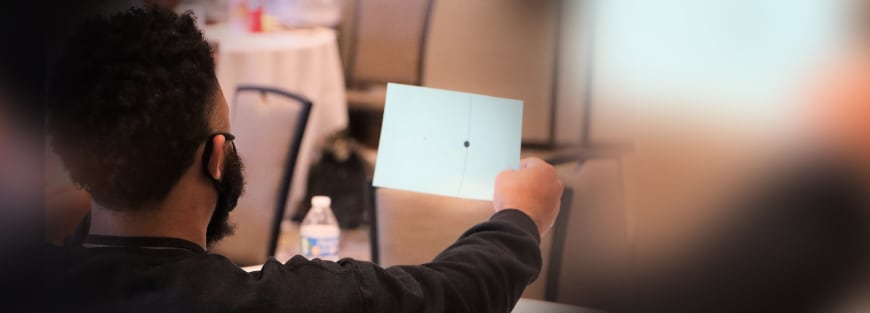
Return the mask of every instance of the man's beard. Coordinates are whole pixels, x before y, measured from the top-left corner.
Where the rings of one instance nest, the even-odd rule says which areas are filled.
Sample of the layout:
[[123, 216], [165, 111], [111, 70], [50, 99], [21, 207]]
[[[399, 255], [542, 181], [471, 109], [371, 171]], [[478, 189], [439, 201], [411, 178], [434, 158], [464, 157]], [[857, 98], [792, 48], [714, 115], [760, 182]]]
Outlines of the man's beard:
[[233, 234], [235, 226], [229, 222], [229, 214], [236, 206], [238, 200], [244, 191], [245, 182], [243, 172], [244, 167], [242, 162], [237, 153], [231, 152], [226, 155], [225, 162], [225, 166], [222, 172], [223, 174], [220, 181], [216, 183], [218, 198], [214, 212], [208, 225], [206, 235], [207, 245], [210, 246], [228, 236]]

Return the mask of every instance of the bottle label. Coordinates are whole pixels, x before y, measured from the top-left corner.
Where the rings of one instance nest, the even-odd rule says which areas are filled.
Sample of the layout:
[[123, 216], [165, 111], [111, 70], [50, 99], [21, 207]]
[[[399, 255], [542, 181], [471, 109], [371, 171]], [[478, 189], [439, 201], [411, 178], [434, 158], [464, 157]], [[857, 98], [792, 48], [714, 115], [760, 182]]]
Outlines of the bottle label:
[[339, 239], [335, 237], [301, 237], [301, 251], [304, 256], [310, 259], [318, 258], [325, 259], [334, 259], [338, 257]]

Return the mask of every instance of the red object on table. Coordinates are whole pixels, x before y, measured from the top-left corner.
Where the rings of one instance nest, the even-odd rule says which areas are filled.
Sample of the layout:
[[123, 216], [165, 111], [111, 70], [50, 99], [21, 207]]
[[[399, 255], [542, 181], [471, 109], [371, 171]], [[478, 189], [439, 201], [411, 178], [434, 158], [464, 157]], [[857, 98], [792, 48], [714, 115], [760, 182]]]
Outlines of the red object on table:
[[262, 6], [258, 5], [250, 9], [249, 14], [249, 30], [252, 32], [263, 32], [262, 21], [262, 15], [263, 11]]

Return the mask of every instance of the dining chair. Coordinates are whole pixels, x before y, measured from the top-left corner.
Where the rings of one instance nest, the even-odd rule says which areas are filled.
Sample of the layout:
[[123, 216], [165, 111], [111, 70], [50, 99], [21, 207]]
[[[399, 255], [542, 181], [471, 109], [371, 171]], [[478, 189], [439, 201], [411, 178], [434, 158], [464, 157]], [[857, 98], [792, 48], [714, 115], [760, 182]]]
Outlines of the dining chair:
[[[487, 221], [494, 213], [491, 202], [425, 194], [391, 189], [371, 187], [369, 194], [369, 211], [371, 250], [372, 261], [384, 267], [399, 265], [410, 265], [427, 263], [454, 242], [467, 230], [477, 224]], [[544, 274], [527, 288], [522, 297], [545, 300], [545, 290], [549, 276]], [[553, 238], [554, 230], [543, 237], [541, 243], [544, 266], [542, 273], [546, 273], [550, 263], [550, 248]], [[567, 190], [563, 193], [562, 204], [563, 209], [571, 204], [571, 190]]]
[[312, 102], [300, 95], [270, 87], [242, 85], [236, 89], [230, 110], [231, 132], [236, 135], [237, 150], [245, 166], [245, 174], [247, 183], [244, 195], [239, 199], [238, 206], [230, 215], [230, 221], [236, 225], [235, 234], [218, 243], [210, 250], [227, 257], [240, 266], [262, 264], [269, 257], [275, 255], [282, 221], [286, 207], [302, 139], [307, 125], [312, 107]]
[[483, 94], [502, 98], [522, 99], [524, 103], [522, 136], [524, 144], [547, 146], [555, 140], [555, 127], [557, 91], [559, 31], [560, 15], [559, 1], [439, 0], [433, 5], [425, 47], [422, 70], [421, 86]]
[[622, 160], [615, 157], [589, 156], [556, 166], [567, 190], [572, 190], [572, 201], [563, 207], [552, 231], [553, 241], [546, 272], [547, 280], [544, 300], [610, 311], [619, 311], [628, 300], [633, 258], [629, 212], [626, 208]]
[[410, 84], [419, 84], [420, 78], [425, 39], [428, 32], [429, 17], [434, 0], [353, 0], [354, 9], [353, 25], [347, 77], [350, 85], [386, 83], [391, 82]]
[[423, 54], [425, 50], [424, 44], [428, 31], [430, 13], [434, 0], [355, 0], [350, 2], [352, 12], [347, 43], [346, 81], [347, 85], [346, 93], [351, 121], [351, 133], [359, 140], [371, 147], [377, 147], [386, 95], [386, 82], [420, 85], [421, 78]]

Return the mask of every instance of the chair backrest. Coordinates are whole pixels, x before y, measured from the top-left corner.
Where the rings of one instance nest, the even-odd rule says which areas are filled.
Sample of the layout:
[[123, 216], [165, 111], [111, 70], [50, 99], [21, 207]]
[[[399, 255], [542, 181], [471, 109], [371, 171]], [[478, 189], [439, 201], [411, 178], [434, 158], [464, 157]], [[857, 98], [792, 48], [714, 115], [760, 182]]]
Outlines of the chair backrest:
[[[397, 265], [410, 265], [427, 263], [454, 242], [467, 230], [475, 225], [488, 220], [494, 213], [491, 202], [430, 195], [390, 189], [371, 188], [371, 196], [370, 221], [372, 257], [373, 262], [385, 267]], [[527, 288], [522, 297], [544, 300], [548, 277], [543, 274]], [[542, 240], [541, 246], [544, 265], [542, 272], [546, 273], [550, 263], [550, 247], [554, 232], [549, 232]], [[570, 196], [572, 191], [566, 190], [563, 197], [563, 208], [571, 203]]]
[[424, 40], [426, 36], [431, 5], [434, 0], [354, 0], [355, 8], [353, 34], [351, 44], [350, 63], [348, 67], [348, 80], [351, 84], [358, 83], [380, 83], [393, 82], [409, 84], [419, 84]]
[[465, 231], [476, 224], [486, 221], [494, 213], [491, 202], [455, 198], [390, 189], [373, 188], [375, 215], [372, 228], [375, 232], [373, 247], [378, 249], [371, 257], [380, 265], [385, 266], [422, 264], [429, 262], [458, 238]]
[[567, 188], [573, 189], [573, 198], [569, 206], [564, 207], [554, 227], [551, 257], [547, 274], [548, 279], [545, 300], [599, 309], [620, 311], [622, 305], [628, 302], [628, 293], [633, 263], [632, 246], [629, 233], [629, 217], [626, 210], [624, 200], [622, 165], [620, 159], [589, 159], [573, 165], [569, 164], [560, 174]]
[[230, 214], [230, 221], [236, 224], [235, 234], [213, 247], [212, 251], [226, 256], [241, 266], [264, 263], [267, 257], [274, 255], [297, 157], [312, 106], [311, 102], [304, 97], [273, 88], [250, 86], [239, 86], [236, 91], [231, 109], [231, 118], [232, 132], [237, 136], [236, 143], [241, 159], [245, 164], [246, 192], [239, 200], [237, 208]]
[[563, 182], [575, 191], [573, 205], [563, 212], [554, 228], [564, 230], [554, 240], [554, 260], [551, 266], [547, 300], [615, 312], [633, 310], [626, 307], [639, 281], [661, 275], [663, 270], [679, 270], [674, 266], [691, 259], [697, 253], [698, 243], [716, 234], [710, 230], [721, 230], [717, 225], [730, 216], [741, 213], [741, 209], [723, 204], [755, 179], [755, 175], [777, 160], [767, 155], [762, 147], [739, 139], [735, 142], [705, 131], [688, 135], [698, 141], [684, 138], [675, 143], [673, 135], [658, 139], [644, 138], [642, 145], [643, 155], [623, 150], [573, 154], [575, 158], [586, 160], [570, 171], [560, 172]]
[[552, 139], [555, 98], [558, 25], [558, 12], [557, 1], [451, 0], [438, 0], [433, 7], [424, 60], [422, 86], [447, 89], [524, 100], [523, 131], [523, 143], [547, 143]]

